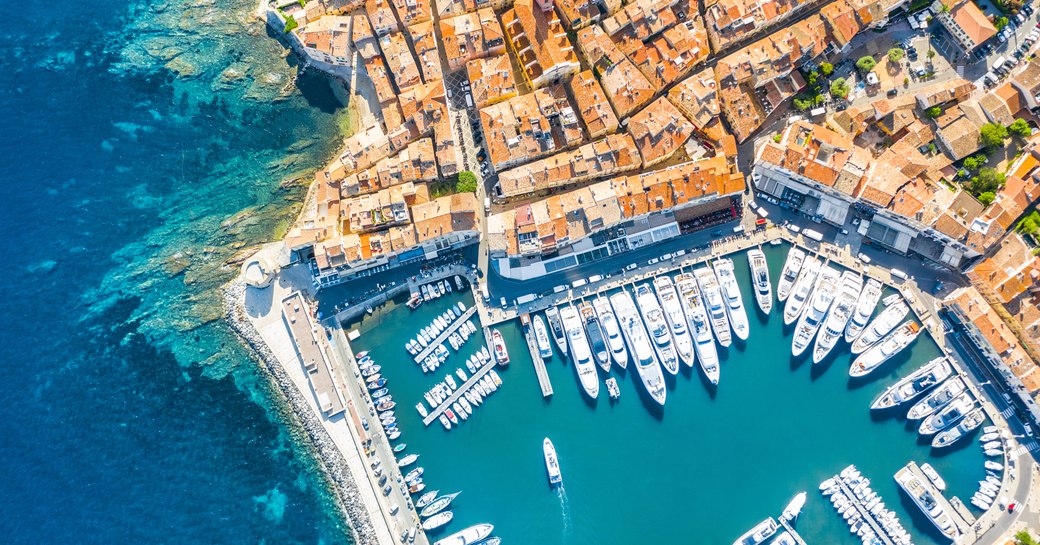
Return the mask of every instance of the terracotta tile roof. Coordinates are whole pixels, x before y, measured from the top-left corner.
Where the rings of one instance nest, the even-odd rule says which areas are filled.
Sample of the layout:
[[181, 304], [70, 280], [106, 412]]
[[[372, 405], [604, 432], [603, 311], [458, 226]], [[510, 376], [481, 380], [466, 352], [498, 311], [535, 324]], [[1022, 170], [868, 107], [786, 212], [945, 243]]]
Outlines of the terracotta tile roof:
[[408, 26], [415, 52], [418, 57], [418, 63], [425, 83], [429, 83], [443, 78], [439, 56], [439, 52], [436, 45], [434, 31], [432, 22], [429, 21]]
[[586, 70], [574, 76], [569, 83], [577, 111], [583, 122], [591, 138], [596, 138], [605, 134], [615, 132], [618, 127], [618, 119], [610, 105], [603, 89], [590, 70]]
[[577, 57], [563, 27], [554, 12], [546, 12], [535, 6], [533, 0], [516, 0], [512, 8], [501, 16], [501, 22], [506, 34], [511, 41], [511, 45], [524, 69], [525, 74], [534, 87], [538, 87], [562, 75], [576, 73], [580, 67]]
[[682, 147], [692, 134], [694, 127], [665, 97], [661, 97], [630, 118], [628, 124], [628, 130], [635, 142], [643, 159], [643, 164], [648, 167], [664, 160], [671, 156]]
[[431, 6], [429, 0], [392, 0], [403, 25], [409, 25], [429, 21], [431, 16]]
[[497, 18], [491, 8], [484, 8], [475, 13], [471, 13], [440, 19], [441, 39], [450, 70], [460, 70], [471, 60], [504, 53], [505, 47], [503, 34]]
[[[581, 143], [582, 135], [577, 119], [562, 87], [558, 85], [537, 90], [533, 93], [517, 96], [502, 102], [488, 106], [480, 110], [480, 117], [491, 162], [500, 170], [530, 161], [550, 154], [557, 150]], [[566, 110], [570, 110], [573, 121], [573, 128], [564, 128], [558, 122], [566, 121]], [[550, 124], [550, 118], [556, 120], [555, 124]]]
[[398, 88], [402, 90], [421, 82], [419, 68], [410, 50], [403, 33], [394, 31], [379, 38], [379, 43], [388, 67]]
[[950, 14], [953, 20], [965, 33], [968, 37], [975, 45], [979, 45], [991, 38], [997, 33], [997, 30], [981, 10], [970, 0], [965, 0], [951, 10]]
[[669, 99], [689, 118], [700, 131], [714, 119], [720, 114], [720, 107], [716, 91], [717, 84], [714, 76], [714, 72], [710, 67], [684, 80], [670, 90], [668, 94]]
[[641, 166], [641, 160], [631, 136], [622, 133], [609, 135], [603, 139], [583, 145], [571, 152], [564, 152], [511, 169], [499, 172], [499, 183], [504, 197], [514, 197], [612, 175], [637, 169]]
[[466, 64], [467, 73], [471, 86], [473, 100], [477, 109], [516, 96], [517, 90], [513, 77], [512, 69], [508, 55], [502, 54], [486, 58], [471, 61]]

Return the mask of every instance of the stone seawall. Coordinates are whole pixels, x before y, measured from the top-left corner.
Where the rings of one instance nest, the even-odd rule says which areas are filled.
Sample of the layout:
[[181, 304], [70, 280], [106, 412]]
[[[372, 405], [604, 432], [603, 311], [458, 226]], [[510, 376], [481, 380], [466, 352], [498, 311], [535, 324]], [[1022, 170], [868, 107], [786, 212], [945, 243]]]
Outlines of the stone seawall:
[[246, 284], [239, 278], [224, 287], [223, 294], [226, 321], [252, 353], [262, 364], [261, 369], [279, 388], [296, 418], [297, 430], [306, 432], [306, 440], [332, 487], [333, 494], [348, 525], [355, 545], [379, 545], [373, 526], [355, 480], [344, 457], [333, 441], [299, 389], [285, 371], [280, 363], [260, 334], [243, 312]]

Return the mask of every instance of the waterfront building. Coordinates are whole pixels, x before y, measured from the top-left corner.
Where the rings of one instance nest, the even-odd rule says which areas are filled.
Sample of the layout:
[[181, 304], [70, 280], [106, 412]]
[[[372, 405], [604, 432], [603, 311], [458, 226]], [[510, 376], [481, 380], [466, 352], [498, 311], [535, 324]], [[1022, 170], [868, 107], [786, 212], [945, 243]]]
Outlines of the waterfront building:
[[559, 153], [545, 158], [498, 173], [497, 194], [504, 198], [516, 197], [584, 182], [638, 169], [642, 164], [635, 141], [627, 133], [609, 135], [599, 140], [585, 144], [576, 149]]
[[936, 13], [935, 17], [954, 39], [954, 43], [958, 45], [964, 54], [970, 54], [985, 42], [997, 34], [997, 30], [993, 24], [972, 0], [936, 0], [932, 5], [932, 9]]
[[583, 142], [583, 135], [575, 110], [571, 105], [562, 86], [554, 85], [480, 109], [480, 118], [490, 159], [496, 170], [503, 170], [550, 154]]
[[517, 92], [509, 57], [505, 54], [500, 54], [481, 59], [472, 60], [466, 63], [467, 76], [470, 82], [473, 100], [476, 108], [480, 109], [492, 104], [498, 103], [516, 96]]
[[352, 67], [352, 61], [353, 51], [351, 43], [351, 26], [352, 18], [345, 16], [325, 16], [299, 28], [296, 33], [299, 41], [303, 47], [303, 52], [309, 62], [318, 68], [333, 73], [347, 73], [342, 69]]
[[409, 48], [403, 32], [396, 31], [381, 36], [378, 41], [387, 65], [399, 90], [403, 90], [411, 86], [421, 82], [419, 67]]
[[591, 70], [586, 70], [574, 76], [568, 84], [578, 113], [585, 127], [586, 133], [591, 140], [607, 134], [616, 132], [618, 128], [618, 119], [610, 105], [603, 89]]
[[504, 53], [505, 49], [502, 28], [493, 10], [487, 6], [475, 12], [440, 19], [441, 38], [449, 70], [454, 71], [464, 68], [467, 62], [477, 59]]
[[521, 72], [529, 85], [535, 89], [558, 83], [572, 76], [580, 70], [580, 64], [565, 31], [553, 9], [553, 0], [516, 0], [512, 8], [501, 15], [501, 23], [508, 37], [514, 56], [522, 68]]

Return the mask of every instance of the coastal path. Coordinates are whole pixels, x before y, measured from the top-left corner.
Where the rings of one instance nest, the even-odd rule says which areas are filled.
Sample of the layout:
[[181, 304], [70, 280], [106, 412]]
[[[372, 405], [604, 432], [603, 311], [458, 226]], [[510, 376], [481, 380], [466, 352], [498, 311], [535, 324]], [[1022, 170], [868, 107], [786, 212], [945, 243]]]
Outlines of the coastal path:
[[429, 343], [425, 349], [424, 349], [414, 357], [414, 362], [419, 363], [426, 359], [429, 355], [433, 353], [435, 349], [446, 341], [450, 335], [456, 331], [462, 324], [470, 319], [476, 312], [476, 307], [472, 306], [463, 313], [463, 315], [451, 324], [433, 341]]
[[423, 425], [428, 426], [433, 422], [446, 410], [455, 402], [470, 388], [493, 368], [497, 364], [493, 356], [491, 360], [485, 365], [475, 372], [441, 404], [430, 412], [423, 420]]

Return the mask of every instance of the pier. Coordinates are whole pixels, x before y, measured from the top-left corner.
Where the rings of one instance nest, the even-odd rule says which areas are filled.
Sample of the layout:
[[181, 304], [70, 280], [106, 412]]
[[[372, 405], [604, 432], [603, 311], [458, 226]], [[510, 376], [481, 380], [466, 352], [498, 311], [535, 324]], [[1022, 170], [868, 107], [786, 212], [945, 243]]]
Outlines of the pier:
[[461, 317], [447, 327], [436, 339], [431, 342], [418, 354], [414, 357], [414, 361], [419, 364], [434, 351], [436, 347], [445, 342], [450, 335], [457, 330], [460, 325], [470, 319], [476, 312], [476, 307], [474, 306], [466, 310]]
[[543, 398], [549, 397], [553, 395], [553, 389], [549, 378], [547, 372], [544, 361], [537, 346], [534, 332], [530, 322], [529, 314], [525, 313], [522, 316], [522, 322], [525, 323], [523, 331], [530, 353]]
[[[973, 535], [972, 529], [975, 519], [969, 513], [966, 519], [965, 513], [955, 507], [923, 472], [915, 461], [911, 461], [894, 475], [898, 484], [900, 475], [905, 472], [913, 476], [934, 499], [938, 505], [950, 518], [960, 535]], [[957, 503], [963, 507], [963, 503], [958, 500]], [[927, 519], [928, 514], [924, 513]], [[903, 489], [907, 493], [911, 493]]]
[[496, 365], [493, 355], [491, 360], [485, 365], [475, 372], [441, 404], [430, 412], [423, 420], [423, 425], [428, 426], [433, 422], [447, 409], [462, 396], [470, 388]]
[[841, 478], [835, 478], [842, 492], [860, 514], [863, 520], [866, 521], [883, 545], [895, 545], [895, 543], [884, 528], [878, 523], [873, 514], [868, 511], [859, 499]]
[[781, 525], [792, 537], [795, 541], [797, 545], [807, 545], [807, 544], [797, 531], [793, 527], [787, 520], [785, 517], [782, 516], [777, 518]]
[[307, 377], [322, 412], [330, 418], [345, 411], [346, 404], [333, 379], [332, 368], [315, 335], [318, 330], [312, 322], [309, 313], [309, 308], [298, 291], [282, 300], [282, 317], [294, 342], [295, 347], [306, 371]]

